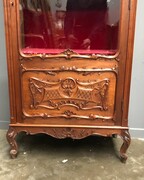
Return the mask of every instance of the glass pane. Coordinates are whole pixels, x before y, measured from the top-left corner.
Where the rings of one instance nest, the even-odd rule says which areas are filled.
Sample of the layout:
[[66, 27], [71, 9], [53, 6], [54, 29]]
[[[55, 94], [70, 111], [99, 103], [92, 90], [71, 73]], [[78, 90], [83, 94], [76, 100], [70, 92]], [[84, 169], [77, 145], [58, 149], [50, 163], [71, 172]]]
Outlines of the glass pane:
[[21, 48], [24, 53], [57, 53], [63, 50], [68, 48], [73, 50], [79, 53], [91, 53], [114, 54], [118, 47], [118, 37], [120, 17], [120, 0], [20, 0], [20, 26]]

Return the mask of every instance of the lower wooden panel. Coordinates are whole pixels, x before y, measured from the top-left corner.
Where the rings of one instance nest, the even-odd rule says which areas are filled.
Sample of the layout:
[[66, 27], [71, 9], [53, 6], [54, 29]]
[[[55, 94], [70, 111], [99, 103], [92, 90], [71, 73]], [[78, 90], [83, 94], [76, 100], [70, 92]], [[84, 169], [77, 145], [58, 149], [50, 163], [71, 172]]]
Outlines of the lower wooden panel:
[[[43, 72], [32, 71], [23, 73], [22, 78], [22, 96], [23, 116], [25, 120], [32, 119], [43, 119], [56, 118], [71, 119], [71, 121], [74, 119], [80, 119], [87, 120], [88, 123], [93, 122], [92, 120], [106, 121], [108, 125], [114, 123], [115, 105], [116, 81], [116, 73], [112, 71], [105, 72], [101, 71], [97, 72], [59, 72], [52, 74], [47, 74]], [[57, 123], [61, 123], [62, 121], [58, 120], [53, 124]], [[77, 123], [81, 123], [78, 120]]]

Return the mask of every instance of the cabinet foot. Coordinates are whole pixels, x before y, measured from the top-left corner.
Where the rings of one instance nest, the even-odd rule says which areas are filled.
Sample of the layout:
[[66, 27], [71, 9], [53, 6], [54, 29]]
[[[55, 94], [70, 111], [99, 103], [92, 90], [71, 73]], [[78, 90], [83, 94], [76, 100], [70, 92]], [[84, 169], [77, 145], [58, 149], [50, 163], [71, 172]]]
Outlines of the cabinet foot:
[[9, 128], [9, 129], [7, 133], [7, 140], [9, 143], [11, 147], [10, 152], [10, 154], [12, 158], [16, 158], [18, 153], [18, 146], [16, 141], [15, 138], [17, 134], [16, 130], [14, 128], [10, 127]]
[[130, 135], [128, 130], [124, 130], [120, 133], [122, 134], [120, 135], [123, 141], [123, 143], [120, 149], [120, 158], [121, 162], [126, 163], [127, 157], [126, 152], [130, 144], [131, 140]]

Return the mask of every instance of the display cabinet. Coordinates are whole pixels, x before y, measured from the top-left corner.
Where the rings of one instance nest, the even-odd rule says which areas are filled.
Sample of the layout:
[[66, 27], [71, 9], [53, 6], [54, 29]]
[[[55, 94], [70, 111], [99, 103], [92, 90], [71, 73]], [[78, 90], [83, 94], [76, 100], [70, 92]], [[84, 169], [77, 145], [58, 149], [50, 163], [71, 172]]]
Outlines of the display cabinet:
[[123, 143], [120, 149], [120, 157], [123, 162], [127, 160], [126, 152], [130, 143], [130, 136], [128, 128], [128, 107], [131, 69], [133, 46], [136, 5], [136, 0], [59, 0], [4, 0], [5, 23], [8, 73], [9, 79], [10, 109], [10, 122], [9, 129], [7, 133], [7, 139], [11, 147], [10, 154], [14, 159], [18, 152], [18, 146], [16, 141], [16, 137], [21, 131], [31, 134], [44, 133], [56, 138], [64, 138], [81, 139], [91, 135], [99, 135], [109, 137], [114, 135], [118, 135], [122, 138]]

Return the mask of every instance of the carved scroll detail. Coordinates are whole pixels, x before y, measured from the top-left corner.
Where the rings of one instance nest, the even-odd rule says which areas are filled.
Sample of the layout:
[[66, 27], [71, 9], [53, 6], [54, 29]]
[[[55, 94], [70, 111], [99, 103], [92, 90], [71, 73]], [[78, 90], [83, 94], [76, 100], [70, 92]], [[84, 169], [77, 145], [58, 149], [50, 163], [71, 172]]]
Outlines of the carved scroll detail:
[[43, 81], [36, 78], [30, 78], [29, 81], [30, 92], [31, 92], [33, 101], [31, 105], [31, 108], [35, 108], [35, 109], [40, 107], [43, 108], [60, 110], [62, 107], [66, 106], [70, 106], [74, 107], [78, 110], [86, 110], [95, 109], [106, 110], [108, 109], [106, 105], [105, 104], [107, 96], [107, 92], [109, 87], [109, 84], [110, 80], [106, 78], [100, 81], [87, 81], [83, 82], [72, 78], [60, 79], [56, 81]]
[[85, 115], [87, 116], [83, 115], [79, 115], [72, 111], [68, 110], [65, 111], [60, 113], [61, 114], [55, 114], [57, 113], [53, 114], [41, 113], [35, 114], [37, 113], [33, 114], [30, 114], [32, 115], [25, 113], [27, 112], [23, 111], [23, 119], [28, 118], [41, 118], [45, 119], [50, 118], [55, 118], [60, 117], [67, 118], [69, 120], [72, 118], [86, 119], [93, 120], [97, 120], [108, 121], [113, 120], [114, 122], [113, 116], [102, 116], [91, 114]]
[[20, 64], [20, 67], [21, 73], [27, 72], [31, 72], [35, 71], [38, 72], [42, 72], [46, 74], [48, 74], [52, 76], [56, 76], [59, 72], [68, 71], [76, 72], [78, 73], [82, 73], [83, 76], [85, 76], [98, 72], [96, 73], [100, 74], [104, 72], [111, 72], [115, 73], [116, 77], [118, 73], [118, 66], [115, 65], [114, 67], [110, 68], [90, 68], [92, 69], [84, 68], [79, 68], [75, 66], [65, 67], [67, 66], [62, 66], [58, 68], [55, 68], [53, 67], [49, 69], [43, 69], [45, 68], [37, 69], [39, 68], [35, 69], [31, 68], [32, 69], [27, 68], [22, 64]]
[[118, 52], [114, 55], [97, 54], [91, 54], [91, 53], [87, 55], [78, 54], [78, 53], [70, 49], [66, 49], [66, 50], [58, 54], [31, 54], [33, 53], [29, 54], [22, 54], [20, 51], [20, 61], [29, 61], [27, 60], [31, 61], [34, 58], [40, 58], [42, 60], [46, 60], [50, 58], [64, 58], [68, 60], [73, 59], [71, 58], [76, 58], [91, 59], [97, 60], [106, 59], [119, 61], [119, 55], [120, 53]]
[[17, 133], [14, 128], [10, 127], [7, 133], [7, 139], [11, 147], [10, 154], [12, 158], [15, 158], [17, 156], [18, 150], [17, 142], [16, 142], [15, 138], [17, 134]]
[[110, 133], [106, 133], [102, 131], [97, 132], [97, 130], [95, 129], [87, 128], [83, 129], [85, 128], [76, 128], [66, 127], [60, 128], [55, 127], [45, 128], [47, 127], [39, 128], [39, 126], [37, 130], [37, 128], [25, 127], [27, 128], [22, 127], [22, 129], [18, 127], [18, 130], [17, 127], [14, 128], [16, 129], [18, 133], [23, 132], [25, 132], [27, 135], [30, 134], [32, 135], [42, 133], [49, 135], [55, 138], [62, 139], [67, 138], [78, 139], [82, 139], [91, 135], [97, 135], [108, 136], [112, 135]]

